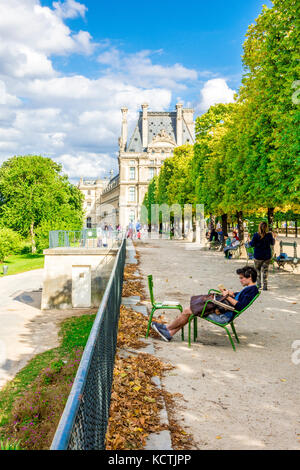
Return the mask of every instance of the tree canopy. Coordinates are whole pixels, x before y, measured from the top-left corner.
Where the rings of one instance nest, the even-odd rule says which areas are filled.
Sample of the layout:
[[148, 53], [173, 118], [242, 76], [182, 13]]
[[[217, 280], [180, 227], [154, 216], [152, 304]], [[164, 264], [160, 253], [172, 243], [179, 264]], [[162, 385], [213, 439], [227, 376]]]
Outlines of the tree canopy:
[[36, 251], [36, 243], [35, 238], [36, 230], [47, 223], [53, 228], [62, 228], [62, 224], [70, 229], [81, 229], [83, 221], [82, 196], [78, 188], [69, 183], [67, 176], [61, 174], [62, 167], [51, 159], [40, 156], [16, 156], [4, 162], [0, 169], [0, 219], [2, 224], [18, 232], [24, 237], [31, 236], [32, 252]]
[[210, 107], [207, 112], [195, 119], [195, 146], [182, 146], [175, 149], [174, 156], [165, 160], [154, 186], [149, 188], [152, 203], [182, 204], [189, 203], [197, 203], [204, 204], [207, 215], [221, 216], [226, 225], [228, 215], [235, 217], [242, 231], [243, 212], [250, 216], [254, 214], [268, 214], [269, 222], [283, 218], [285, 213], [296, 220], [300, 207], [300, 138], [299, 130], [300, 112], [297, 85], [300, 90], [299, 35], [299, 17], [298, 2], [294, 0], [274, 0], [272, 8], [264, 7], [254, 24], [249, 26], [246, 36], [243, 58], [244, 72], [241, 86], [234, 103], [226, 104], [221, 103]]

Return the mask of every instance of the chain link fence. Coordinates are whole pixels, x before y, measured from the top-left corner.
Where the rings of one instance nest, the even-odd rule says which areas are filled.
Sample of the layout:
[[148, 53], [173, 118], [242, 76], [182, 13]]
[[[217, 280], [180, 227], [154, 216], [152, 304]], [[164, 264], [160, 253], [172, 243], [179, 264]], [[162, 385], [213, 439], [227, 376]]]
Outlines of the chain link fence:
[[126, 240], [123, 238], [114, 266], [87, 343], [78, 369], [72, 389], [51, 446], [51, 450], [105, 450], [105, 438], [109, 414], [114, 364], [117, 340], [117, 333], [122, 291], [123, 276], [126, 252]]

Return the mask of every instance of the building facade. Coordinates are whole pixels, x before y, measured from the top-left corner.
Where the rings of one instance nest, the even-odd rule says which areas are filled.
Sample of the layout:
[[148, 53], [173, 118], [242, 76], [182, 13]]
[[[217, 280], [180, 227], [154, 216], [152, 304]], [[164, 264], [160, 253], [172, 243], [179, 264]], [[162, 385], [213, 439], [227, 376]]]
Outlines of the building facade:
[[104, 190], [108, 183], [108, 180], [100, 180], [102, 179], [94, 180], [85, 180], [81, 177], [79, 182], [78, 187], [84, 196], [83, 206], [85, 213], [85, 228], [91, 228], [100, 226], [101, 222], [101, 196]]
[[[122, 121], [121, 136], [119, 140], [119, 154], [118, 158], [119, 174], [110, 180], [106, 185], [99, 181], [94, 183], [95, 197], [87, 199], [91, 194], [85, 194], [86, 202], [87, 216], [97, 223], [104, 224], [110, 223], [115, 224], [120, 224], [122, 228], [126, 228], [130, 222], [140, 221], [142, 203], [150, 181], [154, 176], [158, 174], [165, 159], [173, 154], [174, 148], [186, 144], [194, 144], [194, 110], [183, 108], [182, 104], [177, 104], [174, 112], [154, 112], [148, 110], [148, 104], [143, 104], [134, 131], [129, 141], [128, 134], [127, 108], [122, 108]], [[93, 185], [82, 184], [78, 187], [83, 191], [92, 191]], [[102, 190], [100, 195], [98, 189], [102, 184]]]

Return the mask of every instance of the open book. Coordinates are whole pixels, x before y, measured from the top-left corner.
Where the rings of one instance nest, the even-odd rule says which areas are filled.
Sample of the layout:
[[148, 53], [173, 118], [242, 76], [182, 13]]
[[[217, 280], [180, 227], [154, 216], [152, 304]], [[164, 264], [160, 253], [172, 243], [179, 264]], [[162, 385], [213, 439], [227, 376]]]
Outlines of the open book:
[[212, 302], [217, 305], [227, 310], [234, 311], [235, 311], [235, 308], [234, 307], [221, 302], [217, 300], [216, 299], [216, 294], [215, 294], [213, 299]]

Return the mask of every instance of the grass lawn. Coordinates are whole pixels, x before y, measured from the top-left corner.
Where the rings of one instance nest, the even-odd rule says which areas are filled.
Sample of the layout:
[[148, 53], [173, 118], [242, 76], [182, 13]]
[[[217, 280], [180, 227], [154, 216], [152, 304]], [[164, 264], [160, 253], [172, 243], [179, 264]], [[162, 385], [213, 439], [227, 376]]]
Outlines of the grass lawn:
[[[40, 269], [44, 267], [44, 254], [32, 254], [28, 253], [26, 254], [21, 254], [13, 255], [8, 257], [3, 264], [8, 266], [8, 271], [7, 275], [11, 275], [20, 273], [25, 272], [36, 269]], [[0, 265], [0, 277], [3, 277], [3, 265]]]
[[50, 445], [66, 402], [80, 361], [81, 355], [90, 333], [95, 318], [95, 314], [78, 317], [72, 317], [62, 322], [59, 334], [61, 341], [60, 347], [45, 352], [36, 356], [17, 374], [15, 378], [7, 383], [0, 392], [0, 442], [9, 439], [16, 441], [21, 440], [21, 449], [48, 449]]

